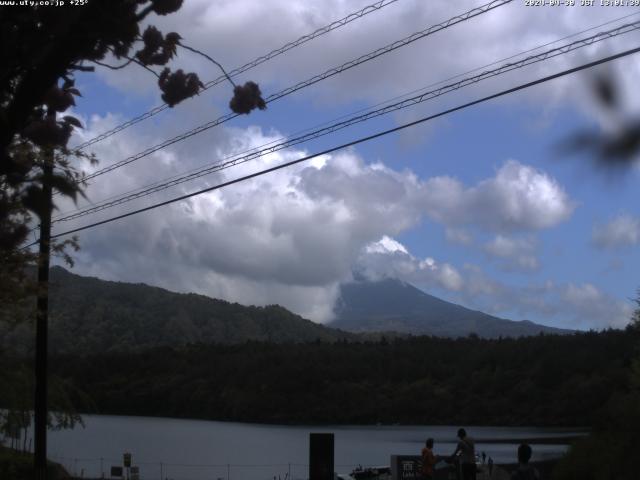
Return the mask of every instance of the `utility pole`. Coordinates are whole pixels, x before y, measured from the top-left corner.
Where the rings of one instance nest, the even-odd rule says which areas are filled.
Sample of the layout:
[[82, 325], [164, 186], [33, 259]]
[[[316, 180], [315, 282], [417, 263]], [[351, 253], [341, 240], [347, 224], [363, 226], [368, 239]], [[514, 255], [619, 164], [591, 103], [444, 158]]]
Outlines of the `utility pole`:
[[[37, 291], [35, 382], [34, 421], [35, 425], [34, 459], [35, 475], [36, 480], [47, 480], [47, 441], [48, 385], [48, 303], [52, 202], [52, 190], [51, 181], [53, 176], [54, 160], [54, 146], [46, 148], [43, 157], [43, 176], [42, 180], [43, 198], [41, 207]], [[55, 110], [49, 109], [46, 117], [55, 119], [56, 115]]]

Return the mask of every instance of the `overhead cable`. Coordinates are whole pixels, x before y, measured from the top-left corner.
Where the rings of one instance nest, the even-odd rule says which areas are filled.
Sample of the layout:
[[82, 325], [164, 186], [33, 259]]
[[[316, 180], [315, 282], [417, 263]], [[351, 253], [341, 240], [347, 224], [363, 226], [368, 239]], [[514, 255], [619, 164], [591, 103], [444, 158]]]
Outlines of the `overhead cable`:
[[[52, 239], [76, 233], [161, 207], [245, 181], [325, 155], [412, 127], [472, 106], [544, 83], [568, 75], [640, 52], [640, 47], [636, 47], [614, 55], [609, 56], [526, 83], [499, 92], [419, 119], [408, 123], [348, 142], [332, 148], [250, 174], [190, 193], [103, 220], [52, 235]], [[36, 243], [32, 243], [22, 248], [28, 248]]]
[[[398, 1], [399, 0], [380, 0], [329, 24], [322, 27], [309, 34], [303, 36], [249, 62], [244, 65], [229, 72], [229, 77], [234, 77], [303, 44], [339, 28]], [[141, 122], [169, 108], [168, 104], [164, 104], [156, 107], [86, 141], [75, 148], [82, 149], [108, 138], [125, 129], [131, 126]], [[227, 79], [226, 75], [222, 75], [217, 78], [204, 84], [204, 86], [201, 92], [209, 89]]]
[[553, 58], [602, 41], [640, 29], [640, 21], [627, 24], [539, 53], [514, 62], [508, 63], [494, 69], [485, 71], [477, 75], [469, 77], [385, 106], [309, 132], [261, 149], [255, 149], [248, 154], [231, 156], [224, 160], [167, 180], [163, 182], [157, 182], [147, 187], [111, 200], [100, 203], [54, 219], [53, 223], [72, 220], [141, 198], [191, 180], [244, 163], [274, 152], [324, 136], [365, 121], [419, 104], [462, 88], [499, 75]]
[[[507, 61], [563, 41], [620, 21], [631, 17], [640, 15], [640, 11], [622, 16], [537, 46], [503, 58], [482, 66], [474, 68], [439, 81], [430, 84], [424, 87], [394, 97], [365, 108], [360, 109], [311, 127], [295, 132], [294, 135], [298, 135], [318, 129], [320, 127], [334, 123], [339, 120], [348, 118], [360, 113], [367, 112], [379, 107], [392, 103], [401, 99], [405, 99], [429, 88], [444, 84], [451, 81]], [[121, 193], [112, 195], [101, 200], [100, 204], [138, 192], [187, 175], [201, 171], [203, 167], [199, 167], [185, 172]], [[282, 141], [286, 140], [286, 136], [265, 143], [259, 146], [248, 149], [230, 156], [224, 157], [227, 159], [251, 153]], [[81, 211], [85, 207], [74, 209], [60, 214], [55, 218], [58, 219], [69, 214]], [[94, 201], [91, 205], [95, 205]]]
[[[312, 85], [361, 64], [414, 42], [425, 37], [509, 3], [514, 0], [494, 0], [488, 3], [451, 18], [444, 22], [432, 26], [367, 54], [345, 63], [271, 95], [264, 100], [267, 104], [289, 95], [299, 90]], [[235, 113], [229, 113], [162, 142], [86, 176], [84, 180], [89, 180], [105, 174], [136, 161], [169, 146], [208, 130], [239, 116]]]

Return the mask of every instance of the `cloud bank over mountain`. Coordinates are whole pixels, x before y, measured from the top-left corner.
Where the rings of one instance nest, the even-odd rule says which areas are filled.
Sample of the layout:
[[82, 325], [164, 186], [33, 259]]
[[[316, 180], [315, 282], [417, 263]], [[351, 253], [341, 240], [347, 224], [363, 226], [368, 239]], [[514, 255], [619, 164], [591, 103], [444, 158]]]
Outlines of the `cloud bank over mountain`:
[[[191, 291], [246, 304], [281, 304], [295, 312], [323, 323], [331, 319], [340, 284], [351, 279], [352, 271], [363, 271], [372, 278], [394, 276], [446, 294], [464, 305], [511, 318], [530, 318], [568, 328], [623, 326], [631, 308], [624, 296], [630, 280], [613, 283], [599, 272], [614, 252], [633, 252], [639, 242], [635, 212], [611, 218], [606, 202], [625, 200], [603, 191], [585, 191], [576, 175], [549, 159], [553, 134], [561, 124], [563, 135], [585, 120], [606, 128], [607, 118], [589, 98], [588, 77], [576, 76], [496, 101], [484, 109], [471, 110], [395, 136], [342, 151], [137, 216], [81, 232], [76, 272], [114, 280], [154, 283], [173, 290]], [[276, 142], [294, 132], [363, 108], [632, 13], [630, 9], [530, 9], [511, 3], [301, 91], [252, 115], [233, 120], [91, 181], [83, 206]], [[187, 44], [207, 52], [230, 69], [368, 4], [343, 0], [259, 3], [243, 0], [214, 5], [204, 0], [191, 0], [176, 15], [152, 19], [164, 31], [179, 31]], [[259, 82], [265, 96], [476, 6], [474, 2], [404, 0], [290, 52], [242, 75]], [[56, 223], [55, 233], [259, 171], [388, 127], [575, 65], [625, 46], [625, 36], [489, 80], [357, 129], [284, 150], [191, 181], [80, 220]], [[105, 167], [226, 113], [232, 87], [225, 83], [89, 148]], [[138, 106], [158, 104], [156, 78], [134, 65], [116, 73], [99, 67], [93, 77], [82, 77], [79, 84], [110, 94], [87, 109], [77, 106], [86, 129], [73, 135], [76, 142], [90, 139], [138, 113]], [[198, 56], [180, 50], [174, 67], [198, 71], [203, 79], [217, 78], [221, 72]], [[637, 85], [640, 74], [637, 61], [611, 65], [622, 86]], [[640, 107], [640, 98], [632, 87], [624, 105]], [[575, 258], [587, 248], [597, 258], [576, 265]], [[585, 212], [595, 206], [606, 212], [592, 218]], [[74, 204], [62, 203], [61, 212], [74, 211]]]

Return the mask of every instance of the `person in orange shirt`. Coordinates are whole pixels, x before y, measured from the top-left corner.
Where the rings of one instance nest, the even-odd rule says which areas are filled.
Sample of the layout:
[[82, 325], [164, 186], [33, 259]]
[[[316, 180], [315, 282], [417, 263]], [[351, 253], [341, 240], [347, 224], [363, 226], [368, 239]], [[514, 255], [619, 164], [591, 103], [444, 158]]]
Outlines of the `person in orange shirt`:
[[433, 454], [433, 450], [434, 440], [430, 438], [426, 440], [425, 445], [421, 452], [422, 460], [422, 479], [427, 480], [433, 479], [434, 475], [434, 467], [437, 462], [437, 457]]

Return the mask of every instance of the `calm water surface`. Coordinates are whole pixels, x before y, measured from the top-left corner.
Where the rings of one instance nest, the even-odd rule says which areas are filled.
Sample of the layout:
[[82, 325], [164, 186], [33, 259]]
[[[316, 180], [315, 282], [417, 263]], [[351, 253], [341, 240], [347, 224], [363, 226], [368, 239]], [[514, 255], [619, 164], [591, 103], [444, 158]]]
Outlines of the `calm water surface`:
[[[123, 452], [132, 452], [133, 464], [139, 466], [141, 480], [151, 479], [198, 480], [266, 480], [284, 476], [289, 473], [294, 480], [307, 478], [308, 465], [309, 432], [333, 432], [335, 436], [335, 457], [336, 471], [348, 473], [357, 465], [388, 465], [392, 454], [418, 454], [427, 436], [435, 438], [435, 453], [446, 455], [451, 454], [455, 447], [455, 436], [458, 426], [279, 426], [162, 418], [85, 415], [86, 428], [49, 433], [49, 457], [65, 465], [74, 474], [98, 478], [103, 470], [108, 479], [110, 465], [121, 465]], [[498, 463], [513, 462], [519, 438], [558, 438], [558, 443], [534, 445], [534, 460], [557, 457], [565, 451], [566, 445], [562, 444], [562, 437], [571, 436], [579, 432], [567, 429], [539, 428], [479, 427], [465, 426], [469, 434], [475, 439], [478, 452], [484, 451]]]

